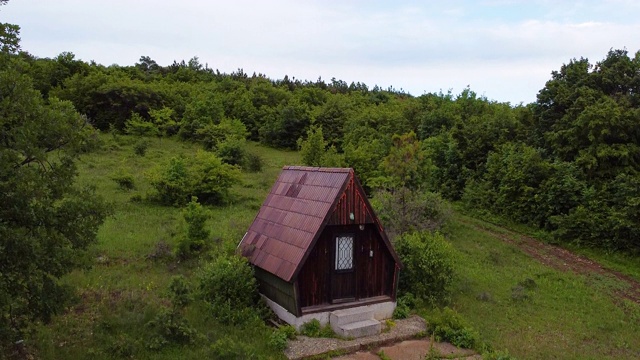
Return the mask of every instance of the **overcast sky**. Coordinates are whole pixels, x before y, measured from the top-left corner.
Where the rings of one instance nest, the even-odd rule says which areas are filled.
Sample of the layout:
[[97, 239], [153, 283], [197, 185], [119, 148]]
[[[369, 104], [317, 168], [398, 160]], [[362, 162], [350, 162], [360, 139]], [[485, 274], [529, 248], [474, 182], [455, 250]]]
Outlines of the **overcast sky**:
[[54, 57], [64, 51], [72, 52], [80, 59], [105, 64], [134, 65], [142, 55], [149, 56], [163, 66], [197, 56], [204, 65], [228, 73], [242, 67], [247, 74], [262, 73], [273, 79], [280, 79], [287, 75], [301, 80], [332, 79], [367, 83], [370, 88], [377, 84], [385, 89], [391, 85], [417, 96], [425, 93], [451, 90], [458, 95], [466, 86], [490, 99], [515, 104], [533, 102], [553, 70], [575, 58], [586, 57], [593, 63], [602, 60], [610, 49], [627, 49], [632, 55], [640, 49], [640, 0], [577, 1], [490, 0], [484, 1], [386, 1], [366, 0], [320, 1], [266, 0], [262, 1], [132, 0], [11, 0], [0, 11], [0, 21], [21, 25], [22, 49], [38, 57]]

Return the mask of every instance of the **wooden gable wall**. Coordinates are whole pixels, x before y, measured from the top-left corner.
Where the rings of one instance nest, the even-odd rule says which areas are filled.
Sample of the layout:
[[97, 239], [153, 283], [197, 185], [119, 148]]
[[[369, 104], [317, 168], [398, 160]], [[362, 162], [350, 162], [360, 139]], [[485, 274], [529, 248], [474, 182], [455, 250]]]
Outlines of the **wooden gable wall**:
[[[374, 218], [365, 200], [366, 196], [361, 187], [357, 185], [355, 178], [352, 172], [345, 190], [341, 195], [332, 214], [329, 219], [327, 225], [340, 225], [363, 224], [367, 224], [374, 223]], [[352, 212], [354, 215], [354, 220], [349, 219]]]

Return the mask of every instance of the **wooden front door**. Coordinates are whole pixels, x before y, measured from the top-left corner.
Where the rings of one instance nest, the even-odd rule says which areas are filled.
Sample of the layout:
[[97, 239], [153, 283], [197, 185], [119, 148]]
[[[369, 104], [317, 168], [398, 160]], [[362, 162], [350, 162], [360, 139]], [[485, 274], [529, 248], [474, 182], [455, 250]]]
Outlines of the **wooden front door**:
[[333, 303], [337, 303], [347, 301], [351, 301], [355, 299], [356, 291], [356, 287], [355, 240], [355, 235], [351, 233], [349, 234], [338, 234], [333, 237], [333, 255], [331, 283], [331, 299]]

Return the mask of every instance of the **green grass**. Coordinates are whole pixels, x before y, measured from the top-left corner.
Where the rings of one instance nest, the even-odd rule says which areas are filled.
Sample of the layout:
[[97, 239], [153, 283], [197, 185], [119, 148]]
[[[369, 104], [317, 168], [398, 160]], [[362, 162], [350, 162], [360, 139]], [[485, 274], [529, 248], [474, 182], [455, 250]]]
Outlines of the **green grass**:
[[[193, 304], [185, 308], [185, 317], [201, 336], [194, 344], [169, 347], [159, 351], [148, 350], [148, 324], [163, 307], [169, 306], [167, 287], [172, 276], [180, 273], [190, 279], [202, 261], [179, 261], [174, 258], [162, 261], [150, 260], [149, 255], [158, 254], [158, 243], [165, 243], [173, 249], [184, 229], [181, 209], [144, 202], [131, 202], [133, 196], [144, 198], [152, 190], [145, 174], [177, 155], [191, 156], [199, 147], [194, 144], [165, 139], [150, 139], [150, 145], [144, 158], [134, 154], [135, 139], [123, 136], [115, 140], [109, 135], [102, 135], [103, 149], [83, 156], [80, 162], [78, 184], [95, 186], [98, 193], [113, 204], [114, 213], [99, 230], [97, 243], [91, 250], [97, 261], [92, 269], [74, 271], [62, 280], [77, 289], [78, 301], [46, 326], [41, 326], [30, 342], [35, 343], [38, 359], [100, 359], [123, 358], [152, 359], [199, 359], [212, 357], [212, 345], [224, 338], [222, 344], [236, 346], [239, 350], [278, 359], [284, 355], [268, 347], [270, 329], [257, 323], [243, 327], [224, 326], [217, 323], [201, 305]], [[482, 229], [508, 236], [512, 234], [498, 226], [457, 214], [446, 231], [456, 251], [457, 278], [451, 305], [479, 333], [483, 341], [496, 349], [504, 349], [519, 359], [627, 359], [640, 358], [640, 306], [626, 301], [614, 301], [611, 291], [623, 285], [609, 278], [581, 276], [557, 271], [544, 266], [524, 254], [514, 245], [508, 244]], [[264, 170], [258, 173], [242, 172], [242, 182], [232, 188], [231, 200], [225, 206], [209, 207], [212, 217], [207, 223], [215, 251], [232, 251], [252, 221], [283, 165], [300, 163], [297, 152], [278, 151], [249, 142], [249, 151], [259, 154], [265, 161]], [[612, 267], [640, 279], [640, 267], [637, 258], [592, 252], [587, 254]], [[111, 177], [118, 172], [130, 173], [134, 179], [135, 189], [122, 191]], [[429, 309], [420, 309], [420, 313], [428, 318], [436, 312]]]
[[[458, 253], [458, 277], [451, 305], [481, 334], [482, 339], [496, 349], [508, 349], [509, 353], [520, 359], [631, 359], [640, 357], [640, 308], [637, 304], [615, 299], [609, 289], [622, 285], [611, 279], [600, 279], [557, 271], [544, 266], [522, 252], [514, 245], [508, 244], [487, 232], [477, 229], [478, 220], [472, 221], [458, 214], [449, 227], [450, 239]], [[426, 309], [422, 312], [427, 318], [433, 315], [433, 311]]]
[[[63, 278], [63, 282], [76, 288], [78, 299], [65, 313], [55, 317], [49, 325], [40, 327], [32, 341], [36, 343], [38, 357], [44, 359], [109, 359], [114, 358], [193, 359], [212, 358], [212, 343], [223, 338], [229, 340], [223, 344], [236, 344], [242, 352], [263, 354], [267, 358], [278, 358], [284, 356], [268, 347], [270, 331], [262, 322], [239, 328], [217, 324], [202, 306], [192, 305], [185, 310], [185, 317], [201, 336], [193, 345], [167, 347], [160, 351], [148, 350], [149, 331], [146, 325], [164, 307], [170, 306], [167, 288], [172, 275], [182, 274], [190, 278], [207, 255], [201, 260], [181, 262], [171, 256], [165, 261], [154, 261], [148, 257], [157, 252], [158, 243], [165, 243], [173, 250], [185, 227], [180, 208], [157, 205], [145, 200], [152, 190], [146, 174], [155, 167], [167, 163], [173, 156], [192, 156], [199, 149], [199, 145], [167, 139], [149, 139], [150, 145], [144, 157], [135, 154], [133, 147], [137, 139], [125, 136], [100, 135], [103, 145], [100, 151], [83, 155], [78, 163], [78, 186], [94, 186], [98, 194], [112, 204], [113, 213], [99, 230], [97, 243], [91, 250], [97, 262], [90, 270], [77, 270]], [[250, 142], [247, 149], [262, 156], [265, 164], [262, 172], [254, 173], [242, 172], [242, 182], [232, 188], [229, 203], [223, 206], [209, 207], [211, 218], [207, 223], [214, 251], [233, 251], [254, 217], [283, 165], [300, 163], [298, 154], [266, 148]], [[111, 178], [118, 173], [131, 174], [134, 180], [134, 190], [124, 190]], [[130, 201], [137, 196], [144, 201]]]

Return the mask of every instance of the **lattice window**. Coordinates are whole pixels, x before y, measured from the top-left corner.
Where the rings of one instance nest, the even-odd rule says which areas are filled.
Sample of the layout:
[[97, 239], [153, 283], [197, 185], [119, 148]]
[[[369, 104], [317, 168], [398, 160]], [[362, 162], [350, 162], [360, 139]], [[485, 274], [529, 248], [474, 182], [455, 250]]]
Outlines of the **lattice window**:
[[353, 267], [353, 244], [354, 240], [353, 236], [349, 235], [336, 237], [336, 245], [335, 268], [337, 270], [351, 270]]

